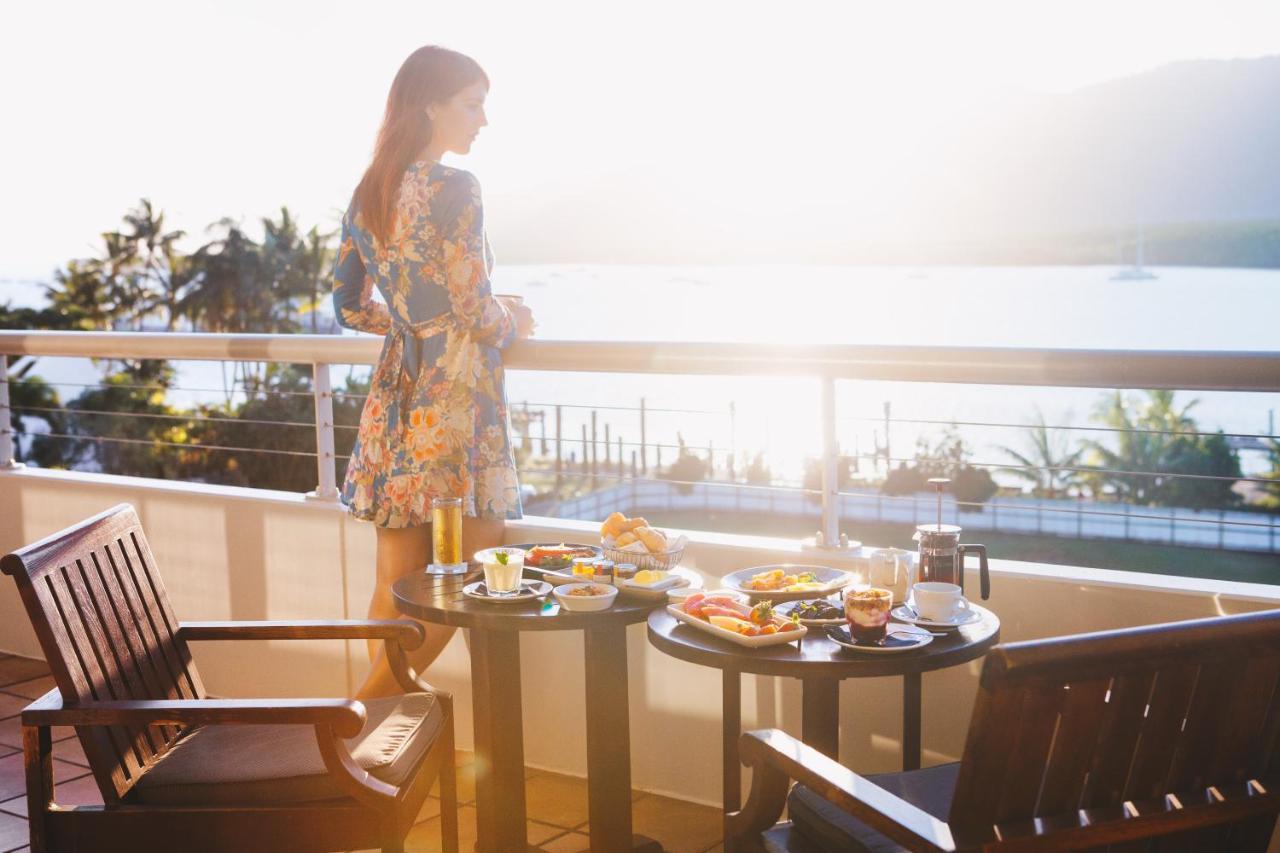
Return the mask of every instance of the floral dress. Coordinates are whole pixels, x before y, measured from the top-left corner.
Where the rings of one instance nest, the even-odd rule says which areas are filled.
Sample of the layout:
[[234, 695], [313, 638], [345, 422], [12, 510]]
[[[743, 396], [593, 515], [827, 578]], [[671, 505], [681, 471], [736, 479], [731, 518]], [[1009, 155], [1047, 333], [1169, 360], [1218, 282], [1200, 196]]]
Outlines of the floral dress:
[[[500, 350], [515, 340], [516, 324], [509, 310], [492, 296], [488, 275], [493, 261], [485, 236], [479, 183], [469, 172], [421, 161], [408, 167], [400, 185], [391, 239], [383, 247], [364, 226], [354, 204], [344, 217], [334, 277], [333, 299], [337, 320], [345, 327], [386, 336], [364, 408], [341, 495], [353, 516], [386, 527], [409, 527], [429, 523], [432, 497], [462, 496], [464, 515], [494, 518], [521, 518], [521, 499], [507, 428], [508, 415]], [[386, 304], [371, 299], [375, 285]]]

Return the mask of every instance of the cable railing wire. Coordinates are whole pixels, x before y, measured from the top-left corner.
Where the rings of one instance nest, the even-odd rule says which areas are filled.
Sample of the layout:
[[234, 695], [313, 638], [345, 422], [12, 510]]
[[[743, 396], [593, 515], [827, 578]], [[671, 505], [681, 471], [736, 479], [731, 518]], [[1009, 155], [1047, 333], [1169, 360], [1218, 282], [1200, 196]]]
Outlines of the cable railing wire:
[[[1233, 438], [1267, 440], [1280, 440], [1280, 436], [1263, 433], [1219, 432], [1204, 432], [1192, 430], [1171, 430], [1071, 425], [1011, 424], [1012, 423], [905, 418], [889, 418], [887, 422], [891, 424], [906, 424], [921, 425], [994, 428], [1038, 429], [1119, 433], [1200, 437], [1211, 437], [1220, 435], [1227, 438]], [[860, 422], [880, 424], [887, 423], [883, 417], [865, 416], [850, 416], [837, 419], [843, 422]]]
[[[1249, 477], [1166, 472], [1136, 471], [1100, 467], [1062, 466], [1032, 466], [1007, 463], [995, 463], [971, 461], [966, 460], [958, 464], [969, 466], [1002, 470], [1018, 470], [1091, 474], [1103, 474], [1117, 476], [1133, 476], [1230, 482], [1245, 482], [1263, 484], [1275, 483], [1275, 479]], [[851, 458], [873, 460], [882, 460], [893, 463], [921, 462], [946, 465], [957, 465], [957, 460], [934, 457], [890, 457], [874, 454], [843, 454]]]
[[314, 429], [316, 424], [306, 422], [280, 421], [227, 417], [217, 417], [188, 414], [168, 414], [121, 411], [113, 411], [58, 407], [46, 407], [22, 405], [12, 405], [13, 410], [76, 415], [108, 416], [134, 418], [165, 419], [186, 421], [252, 425], [302, 427]]
[[214, 450], [230, 452], [253, 453], [311, 457], [317, 457], [316, 452], [281, 450], [282, 449], [243, 447], [175, 442], [156, 439], [134, 439], [111, 436], [96, 436], [69, 434], [53, 432], [31, 434], [33, 438], [44, 437], [87, 441], [108, 442], [138, 445], [170, 447], [187, 450]]
[[[1167, 523], [1171, 521], [1231, 526], [1254, 527], [1267, 529], [1280, 527], [1276, 523], [1239, 521], [1222, 519], [1205, 519], [1187, 516], [1156, 515], [1147, 513], [1115, 512], [1074, 508], [1045, 507], [1041, 505], [1015, 508], [1001, 504], [1006, 509], [1015, 509], [1019, 511], [1107, 517], [1125, 519], [1153, 520]], [[839, 491], [838, 495], [888, 501], [910, 502], [920, 505], [933, 506], [934, 498], [933, 494], [905, 495], [889, 495], [877, 492], [859, 492]], [[948, 501], [944, 506], [971, 507], [981, 510], [990, 505], [986, 503], [973, 501], [962, 501], [957, 499]]]

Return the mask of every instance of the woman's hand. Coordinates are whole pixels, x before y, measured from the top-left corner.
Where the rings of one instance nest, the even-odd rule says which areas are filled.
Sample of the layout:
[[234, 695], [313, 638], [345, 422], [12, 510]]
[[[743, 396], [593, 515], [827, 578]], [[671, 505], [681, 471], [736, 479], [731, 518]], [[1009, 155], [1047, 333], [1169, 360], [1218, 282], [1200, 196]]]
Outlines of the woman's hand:
[[523, 302], [507, 301], [507, 308], [513, 315], [516, 325], [516, 337], [521, 340], [529, 338], [535, 330], [535, 324], [532, 312]]

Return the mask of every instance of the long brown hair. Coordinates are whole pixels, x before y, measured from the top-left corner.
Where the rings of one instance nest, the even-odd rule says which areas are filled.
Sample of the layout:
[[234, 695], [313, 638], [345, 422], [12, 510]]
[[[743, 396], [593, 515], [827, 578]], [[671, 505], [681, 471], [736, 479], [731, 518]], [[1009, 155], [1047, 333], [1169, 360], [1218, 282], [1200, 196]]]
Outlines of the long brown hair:
[[353, 195], [352, 204], [359, 209], [364, 225], [382, 245], [388, 241], [394, 219], [395, 196], [404, 173], [415, 157], [432, 139], [432, 124], [425, 111], [428, 104], [448, 100], [464, 88], [477, 82], [489, 85], [488, 77], [476, 61], [465, 55], [439, 46], [428, 45], [415, 50], [400, 67], [389, 92], [384, 118], [378, 134], [372, 161]]

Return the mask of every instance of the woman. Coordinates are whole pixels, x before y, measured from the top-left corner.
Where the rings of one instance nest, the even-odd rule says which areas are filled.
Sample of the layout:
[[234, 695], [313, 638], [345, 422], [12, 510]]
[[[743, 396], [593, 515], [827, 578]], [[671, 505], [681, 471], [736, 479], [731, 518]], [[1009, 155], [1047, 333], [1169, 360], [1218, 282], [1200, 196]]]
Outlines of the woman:
[[[474, 59], [430, 45], [414, 51], [402, 65], [392, 85], [372, 162], [355, 192], [344, 219], [334, 281], [335, 313], [342, 326], [387, 336], [364, 407], [341, 498], [353, 516], [377, 525], [377, 577], [369, 618], [397, 618], [390, 588], [395, 579], [424, 567], [431, 559], [430, 512], [433, 497], [463, 497], [465, 554], [500, 543], [505, 519], [521, 517], [520, 494], [507, 431], [507, 411], [500, 349], [532, 332], [532, 317], [527, 307], [492, 296], [488, 274], [493, 262], [484, 233], [479, 184], [470, 173], [440, 164], [444, 153], [466, 154], [482, 126], [489, 79]], [[399, 692], [377, 642], [368, 644], [373, 667], [358, 696], [371, 698]], [[412, 658], [419, 671], [437, 656], [453, 634], [450, 627], [426, 625], [427, 640]], [[370, 299], [375, 285], [386, 304]]]

